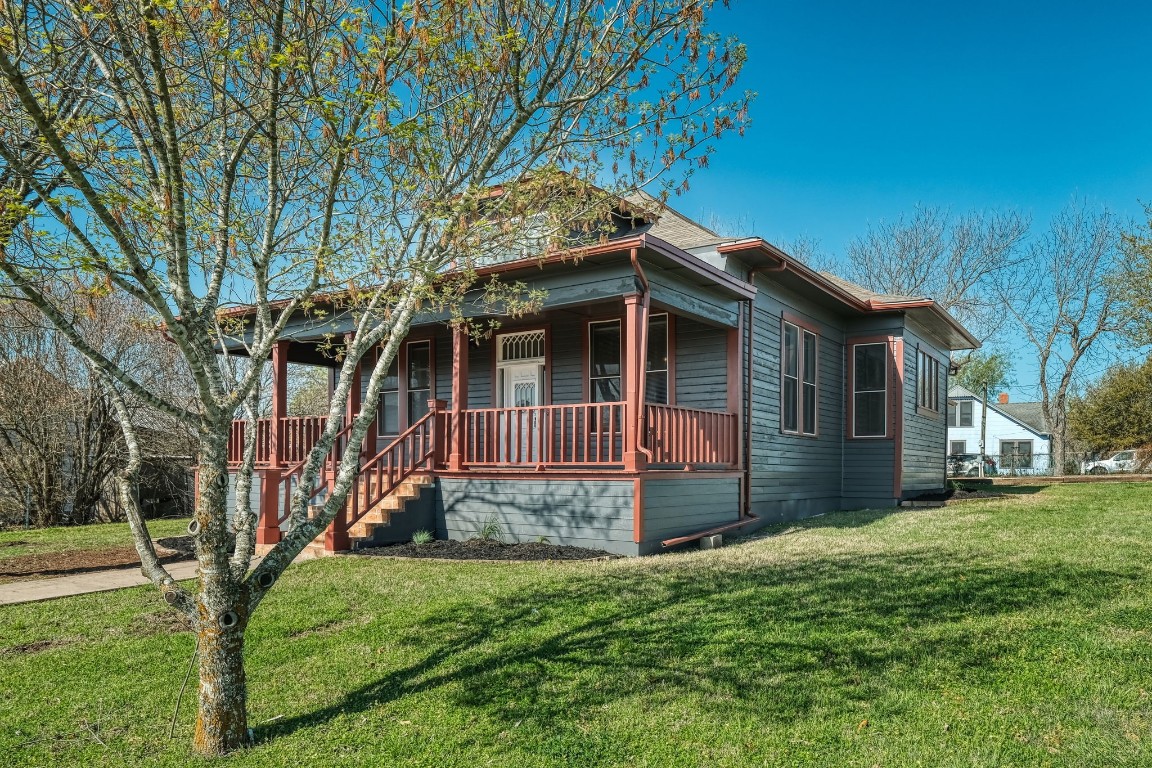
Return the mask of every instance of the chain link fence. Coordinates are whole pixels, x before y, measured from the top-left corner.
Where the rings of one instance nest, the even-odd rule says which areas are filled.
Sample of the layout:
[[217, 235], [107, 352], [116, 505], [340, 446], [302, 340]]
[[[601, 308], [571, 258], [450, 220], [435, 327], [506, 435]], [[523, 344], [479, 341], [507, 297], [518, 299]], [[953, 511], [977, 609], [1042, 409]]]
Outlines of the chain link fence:
[[[1052, 455], [1044, 453], [1019, 452], [984, 455], [984, 477], [1016, 477], [1068, 475], [1101, 475], [1143, 473], [1152, 471], [1151, 461], [1134, 451], [1102, 455], [1078, 452], [1066, 452], [1063, 472], [1058, 472]], [[980, 477], [980, 456], [976, 454], [953, 454], [948, 457], [948, 473], [950, 477]]]

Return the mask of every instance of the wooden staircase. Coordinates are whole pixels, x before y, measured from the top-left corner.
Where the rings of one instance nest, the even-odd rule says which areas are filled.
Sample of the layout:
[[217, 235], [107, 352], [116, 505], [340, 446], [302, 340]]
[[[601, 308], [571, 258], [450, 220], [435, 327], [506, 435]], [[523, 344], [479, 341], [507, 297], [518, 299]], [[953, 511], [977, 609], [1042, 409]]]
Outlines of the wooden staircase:
[[[429, 474], [412, 474], [401, 481], [385, 496], [348, 528], [348, 535], [352, 549], [372, 538], [378, 528], [386, 527], [390, 524], [392, 515], [402, 513], [409, 502], [418, 498], [424, 489], [434, 484], [434, 478]], [[296, 560], [307, 560], [337, 554], [325, 548], [326, 531], [320, 534], [301, 551]], [[370, 481], [362, 474], [358, 481], [358, 485]], [[322, 505], [317, 505], [311, 508], [318, 513], [322, 509]], [[356, 490], [357, 495], [364, 496], [364, 492], [359, 486]]]

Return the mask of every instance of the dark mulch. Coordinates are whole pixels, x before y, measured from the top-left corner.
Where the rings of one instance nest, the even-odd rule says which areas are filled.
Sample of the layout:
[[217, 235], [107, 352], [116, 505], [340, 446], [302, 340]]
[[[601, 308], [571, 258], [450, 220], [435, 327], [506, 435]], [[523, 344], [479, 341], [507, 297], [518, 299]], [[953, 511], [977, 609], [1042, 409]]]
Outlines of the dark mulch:
[[956, 501], [972, 499], [982, 499], [1001, 498], [1007, 495], [1003, 493], [992, 489], [991, 485], [983, 487], [966, 487], [955, 489], [949, 489], [941, 493], [924, 494], [914, 498], [915, 501]]
[[435, 541], [418, 545], [407, 543], [359, 549], [355, 555], [472, 560], [513, 560], [528, 561], [553, 560], [586, 560], [617, 557], [605, 551], [535, 542], [523, 543], [504, 543], [494, 540], [472, 539], [465, 541]]
[[[38, 579], [103, 570], [139, 566], [140, 560], [134, 546], [123, 546], [106, 548], [21, 555], [0, 560], [0, 581], [12, 581]], [[158, 554], [162, 563], [173, 562], [190, 559], [190, 537], [174, 537], [158, 540]], [[173, 542], [174, 546], [168, 546], [164, 542]], [[187, 544], [181, 541], [188, 538]]]

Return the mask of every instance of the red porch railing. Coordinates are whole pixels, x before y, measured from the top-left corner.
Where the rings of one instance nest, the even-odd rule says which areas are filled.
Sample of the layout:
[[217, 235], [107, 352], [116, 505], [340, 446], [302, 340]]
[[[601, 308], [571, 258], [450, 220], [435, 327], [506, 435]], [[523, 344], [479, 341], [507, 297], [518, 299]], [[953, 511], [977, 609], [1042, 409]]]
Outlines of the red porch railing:
[[739, 462], [737, 414], [648, 403], [646, 413], [646, 446], [652, 453], [651, 464], [713, 465], [736, 466]]
[[[288, 465], [305, 459], [312, 448], [318, 441], [327, 421], [327, 416], [300, 416], [279, 418], [279, 433], [281, 461]], [[269, 465], [272, 458], [272, 419], [265, 418], [256, 420], [256, 457], [255, 462], [257, 466]], [[246, 420], [237, 420], [232, 423], [228, 447], [228, 459], [230, 464], [239, 465], [243, 459], [244, 442], [251, 424]]]
[[359, 469], [356, 484], [348, 502], [348, 513], [343, 523], [348, 531], [366, 514], [371, 511], [403, 481], [419, 470], [431, 470], [436, 453], [437, 425], [440, 421], [438, 412], [430, 411], [375, 456], [364, 463]]
[[512, 408], [469, 409], [459, 413], [465, 422], [464, 437], [464, 463], [473, 466], [563, 465], [593, 465], [620, 464], [623, 459], [622, 441], [625, 404], [621, 402], [559, 405]]

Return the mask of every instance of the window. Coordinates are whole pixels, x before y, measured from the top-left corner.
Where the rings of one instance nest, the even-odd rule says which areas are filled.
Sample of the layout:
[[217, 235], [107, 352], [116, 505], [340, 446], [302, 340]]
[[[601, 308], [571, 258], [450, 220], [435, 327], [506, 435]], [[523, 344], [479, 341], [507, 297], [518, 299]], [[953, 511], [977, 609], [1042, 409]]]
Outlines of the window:
[[622, 398], [621, 375], [621, 357], [620, 320], [613, 320], [589, 323], [589, 390], [592, 402], [619, 402]]
[[888, 371], [887, 366], [888, 352], [886, 343], [856, 344], [853, 348], [853, 404], [852, 437], [887, 437], [887, 389]]
[[923, 351], [918, 351], [918, 397], [917, 402], [919, 407], [938, 414], [940, 410], [940, 398], [939, 387], [941, 366], [940, 362]]
[[781, 380], [781, 430], [788, 433], [815, 435], [817, 431], [817, 337], [815, 333], [785, 321], [783, 325], [783, 340]]
[[667, 314], [650, 316], [648, 326], [647, 349], [647, 361], [645, 382], [645, 402], [667, 404], [669, 399], [669, 326]]
[[[589, 322], [589, 390], [592, 402], [617, 402], [623, 399], [621, 372], [622, 366], [621, 324], [619, 320]], [[668, 314], [649, 316], [645, 394], [646, 402], [667, 404], [669, 400], [670, 384], [670, 347], [671, 343]]]
[[[432, 384], [433, 378], [431, 352], [431, 341], [419, 341], [406, 343], [390, 365], [381, 389], [377, 422], [379, 436], [395, 436], [428, 413], [428, 401], [433, 398]], [[402, 364], [406, 374], [402, 378], [399, 373]], [[400, 405], [402, 401], [405, 407], [402, 414]]]
[[1001, 470], [1028, 469], [1033, 468], [1033, 441], [1029, 440], [1006, 441], [1002, 440], [1000, 444], [1000, 466]]
[[398, 374], [399, 362], [399, 353], [393, 359], [390, 365], [381, 390], [379, 408], [377, 420], [378, 424], [378, 434], [383, 435], [398, 435], [400, 431], [400, 418], [399, 411], [400, 393], [400, 382]]
[[966, 447], [966, 441], [962, 440], [958, 441], [950, 441], [950, 449], [949, 451], [950, 455], [955, 455], [964, 454], [967, 452]]
[[953, 427], [973, 427], [973, 401], [969, 400], [965, 400], [954, 404], [949, 404], [948, 409], [948, 426]]
[[429, 412], [428, 402], [431, 397], [432, 388], [431, 369], [431, 346], [429, 342], [421, 342], [408, 344], [407, 367], [407, 416], [409, 426]]

